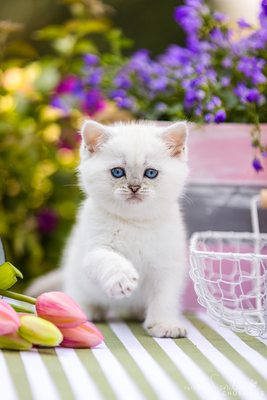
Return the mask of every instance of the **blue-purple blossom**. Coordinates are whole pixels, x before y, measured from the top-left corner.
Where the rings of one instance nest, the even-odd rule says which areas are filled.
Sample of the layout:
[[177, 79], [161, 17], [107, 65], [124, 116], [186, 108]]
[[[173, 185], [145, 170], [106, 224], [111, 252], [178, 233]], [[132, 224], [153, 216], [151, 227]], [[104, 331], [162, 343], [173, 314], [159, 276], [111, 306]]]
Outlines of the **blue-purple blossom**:
[[100, 84], [103, 74], [104, 71], [103, 68], [99, 67], [97, 68], [96, 68], [92, 71], [91, 75], [87, 78], [86, 83], [87, 84], [91, 87], [96, 88]]
[[229, 56], [225, 57], [222, 61], [222, 66], [225, 68], [230, 68], [232, 65], [233, 61], [231, 57]]
[[209, 111], [213, 111], [216, 107], [220, 107], [222, 103], [221, 104], [221, 100], [218, 96], [214, 96], [207, 104], [206, 109]]
[[241, 103], [245, 104], [247, 101], [251, 103], [253, 102], [257, 102], [259, 105], [259, 102], [265, 100], [260, 97], [262, 96], [257, 88], [248, 88], [242, 83], [238, 83], [237, 87], [233, 90], [236, 95], [239, 96]]
[[62, 110], [67, 114], [70, 112], [71, 108], [70, 104], [60, 96], [58, 95], [54, 95], [51, 100], [50, 103], [53, 107], [58, 108]]
[[255, 170], [258, 172], [262, 170], [263, 170], [263, 168], [261, 163], [259, 159], [255, 157], [252, 164]]
[[38, 227], [40, 231], [44, 234], [49, 234], [53, 232], [56, 228], [58, 224], [59, 220], [59, 216], [57, 212], [52, 208], [48, 207], [45, 207], [38, 212], [37, 217]]
[[185, 94], [185, 102], [184, 100], [185, 108], [187, 109], [191, 109], [195, 104], [196, 103], [204, 99], [205, 97], [205, 92], [202, 90], [188, 89]]
[[223, 87], [227, 87], [229, 86], [231, 82], [231, 78], [227, 76], [223, 77], [222, 77], [220, 81], [220, 82]]
[[214, 121], [214, 115], [212, 113], [208, 113], [204, 115], [204, 118], [207, 123], [210, 123]]
[[267, 16], [267, 0], [263, 0], [261, 4], [262, 11], [263, 11], [266, 16]]
[[157, 102], [159, 103], [156, 103], [155, 107], [158, 111], [163, 112], [165, 112], [167, 110], [167, 106], [166, 104], [162, 102]]
[[224, 110], [221, 109], [217, 111], [214, 117], [214, 121], [218, 124], [224, 122], [224, 121], [226, 118], [226, 114]]
[[152, 80], [150, 84], [150, 87], [155, 90], [160, 91], [164, 91], [168, 88], [167, 87], [169, 81], [167, 77], [165, 76], [161, 76], [157, 78]]
[[260, 99], [260, 95], [259, 91], [255, 88], [251, 89], [248, 89], [248, 92], [246, 97], [247, 101], [252, 103], [253, 102], [258, 101]]
[[237, 87], [233, 89], [234, 94], [236, 94], [240, 99], [241, 103], [243, 103], [244, 104], [247, 100], [248, 89], [247, 88], [242, 82], [238, 83]]
[[192, 8], [199, 9], [203, 6], [203, 0], [185, 0], [185, 4], [190, 7]]
[[177, 23], [183, 28], [186, 33], [191, 33], [195, 32], [196, 33], [200, 29], [202, 22], [201, 18], [198, 14], [197, 10], [195, 8], [188, 6], [180, 6], [175, 8], [174, 13], [174, 18]]
[[87, 65], [94, 65], [98, 63], [99, 61], [99, 57], [97, 55], [93, 54], [87, 54], [84, 56], [84, 60]]
[[128, 89], [133, 85], [132, 81], [130, 80], [127, 74], [128, 73], [123, 72], [119, 74], [114, 78], [113, 83], [119, 88], [127, 90]]
[[252, 83], [255, 84], [263, 83], [266, 81], [266, 77], [262, 74], [262, 69], [266, 62], [262, 58], [243, 56], [240, 60], [237, 66], [237, 67], [239, 71], [244, 73], [245, 76], [252, 79]]
[[213, 16], [218, 22], [224, 22], [228, 21], [229, 18], [228, 15], [220, 12], [215, 12], [214, 11]]
[[237, 19], [237, 23], [241, 29], [248, 28], [252, 27], [251, 26], [244, 18], [240, 18], [238, 21]]

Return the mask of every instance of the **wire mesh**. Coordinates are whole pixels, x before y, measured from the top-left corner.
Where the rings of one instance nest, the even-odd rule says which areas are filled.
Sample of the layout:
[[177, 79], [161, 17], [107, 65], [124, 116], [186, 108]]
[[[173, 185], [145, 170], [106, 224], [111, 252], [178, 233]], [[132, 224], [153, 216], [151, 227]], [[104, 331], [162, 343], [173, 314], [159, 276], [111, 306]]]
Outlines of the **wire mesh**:
[[248, 333], [249, 335], [267, 338], [267, 234], [224, 232], [203, 232], [194, 234], [191, 239], [190, 254], [190, 261], [191, 265], [190, 276], [194, 282], [194, 287], [200, 304], [207, 309], [208, 314], [222, 326], [227, 326], [235, 331]]

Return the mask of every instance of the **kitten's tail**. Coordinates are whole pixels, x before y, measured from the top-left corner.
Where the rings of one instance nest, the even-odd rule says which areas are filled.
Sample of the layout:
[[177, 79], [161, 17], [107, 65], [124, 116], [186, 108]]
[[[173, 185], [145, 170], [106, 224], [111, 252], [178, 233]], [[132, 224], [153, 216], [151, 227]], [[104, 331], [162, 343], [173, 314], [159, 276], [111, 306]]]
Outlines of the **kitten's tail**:
[[63, 289], [63, 273], [62, 269], [56, 269], [34, 280], [25, 291], [25, 294], [32, 297], [37, 297], [43, 293], [53, 291], [62, 291]]

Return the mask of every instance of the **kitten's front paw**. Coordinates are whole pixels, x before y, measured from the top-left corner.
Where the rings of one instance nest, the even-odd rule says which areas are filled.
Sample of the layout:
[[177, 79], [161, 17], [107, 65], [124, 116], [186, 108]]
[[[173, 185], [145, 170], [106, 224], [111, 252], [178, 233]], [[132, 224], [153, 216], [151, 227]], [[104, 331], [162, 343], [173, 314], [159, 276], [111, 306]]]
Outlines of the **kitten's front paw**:
[[153, 323], [147, 322], [144, 323], [144, 327], [150, 335], [154, 337], [165, 338], [173, 338], [184, 337], [187, 335], [187, 331], [185, 326], [178, 320], [170, 320], [172, 321], [167, 321], [157, 322]]
[[109, 279], [107, 283], [106, 284], [106, 288], [107, 292], [110, 297], [120, 298], [125, 297], [129, 297], [134, 289], [138, 286], [138, 282], [139, 276], [137, 272], [136, 272], [134, 268], [128, 268], [127, 270], [118, 272], [111, 277]]

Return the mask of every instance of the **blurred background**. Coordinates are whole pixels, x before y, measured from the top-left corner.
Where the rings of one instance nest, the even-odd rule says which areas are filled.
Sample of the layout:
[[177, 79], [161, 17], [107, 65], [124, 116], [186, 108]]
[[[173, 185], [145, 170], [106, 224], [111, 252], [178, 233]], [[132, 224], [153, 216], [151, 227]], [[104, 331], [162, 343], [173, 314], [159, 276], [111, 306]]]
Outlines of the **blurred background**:
[[[126, 36], [134, 40], [134, 46], [125, 52], [128, 53], [141, 48], [147, 48], [155, 55], [159, 54], [168, 47], [170, 43], [184, 44], [185, 35], [181, 27], [177, 26], [173, 18], [173, 14], [174, 8], [182, 4], [183, 0], [169, 0], [165, 2], [158, 0], [105, 0], [105, 4], [110, 7], [106, 8], [107, 13], [112, 19], [114, 26], [120, 27]], [[63, 22], [70, 18], [70, 12], [67, 3], [71, 3], [71, 1], [67, 2], [50, 0], [11, 0], [7, 1], [1, 0], [0, 5], [0, 15], [2, 20], [8, 20], [21, 23], [24, 25], [23, 31], [13, 36], [19, 39], [27, 40], [34, 44], [39, 53], [43, 54], [49, 50], [48, 45], [43, 43], [37, 43], [33, 41], [33, 32], [49, 24], [58, 24]], [[260, 8], [261, 0], [209, 0], [208, 3], [216, 10], [220, 12], [227, 13], [230, 17], [230, 24], [234, 25], [236, 20], [241, 17], [255, 26], [259, 25], [258, 17]], [[93, 6], [97, 3], [93, 1], [87, 2]]]
[[[103, 66], [110, 66], [110, 78], [105, 75], [104, 84], [110, 85], [115, 73], [126, 64], [129, 55], [141, 49], [148, 49], [152, 58], [163, 53], [172, 43], [181, 46], [186, 46], [186, 33], [173, 17], [175, 8], [185, 3], [181, 0], [104, 0], [67, 0], [63, 1], [47, 0], [0, 0], [0, 177], [0, 234], [3, 238], [8, 260], [23, 272], [25, 282], [57, 266], [65, 241], [74, 222], [77, 208], [83, 196], [78, 187], [75, 172], [79, 160], [78, 151], [80, 138], [77, 133], [84, 115], [96, 118], [102, 122], [135, 118], [134, 107], [118, 107], [118, 102], [106, 101], [96, 87]], [[225, 13], [229, 16], [228, 27], [237, 28], [236, 20], [242, 18], [256, 30], [260, 27], [258, 18], [262, 0], [211, 0], [207, 3], [218, 13]], [[193, 114], [185, 114], [180, 97], [173, 97], [172, 118], [190, 118]], [[158, 100], [148, 106], [146, 98], [140, 103], [144, 110], [146, 106], [163, 110], [166, 105]], [[75, 98], [91, 84], [90, 96], [75, 104]], [[89, 69], [98, 62], [85, 56], [93, 53], [102, 59], [102, 68]], [[205, 29], [213, 30], [220, 23], [206, 18], [204, 9]], [[248, 110], [238, 106], [241, 122], [247, 122]], [[76, 77], [88, 74], [92, 83], [83, 82], [83, 89]], [[161, 114], [149, 111], [143, 116], [152, 119], [161, 118]], [[178, 88], [176, 96], [184, 96], [184, 89]], [[254, 103], [251, 116], [253, 122], [256, 108]], [[229, 103], [234, 107], [236, 103], [230, 98]], [[261, 146], [258, 141], [254, 143], [255, 148]], [[141, 60], [145, 53], [138, 53]], [[229, 93], [224, 96], [228, 102]], [[157, 67], [149, 60], [150, 66]], [[223, 35], [227, 31], [222, 26]], [[120, 101], [125, 99], [120, 95]], [[105, 116], [101, 114], [104, 108]], [[163, 119], [168, 119], [167, 113]]]

